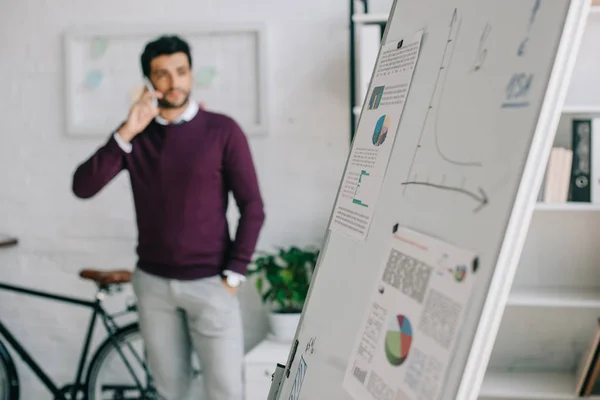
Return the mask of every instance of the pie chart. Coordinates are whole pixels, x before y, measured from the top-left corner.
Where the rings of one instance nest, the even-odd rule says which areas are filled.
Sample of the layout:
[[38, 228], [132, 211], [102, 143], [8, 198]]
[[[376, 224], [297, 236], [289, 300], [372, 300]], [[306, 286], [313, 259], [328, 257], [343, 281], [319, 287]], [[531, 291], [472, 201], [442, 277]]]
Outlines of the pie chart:
[[403, 364], [409, 353], [412, 342], [412, 327], [410, 322], [404, 315], [398, 315], [391, 319], [386, 335], [385, 344], [385, 351], [387, 359], [392, 366], [399, 366]]
[[385, 141], [388, 133], [390, 122], [390, 118], [386, 115], [382, 115], [378, 120], [372, 137], [372, 141], [373, 145], [378, 146], [382, 145]]

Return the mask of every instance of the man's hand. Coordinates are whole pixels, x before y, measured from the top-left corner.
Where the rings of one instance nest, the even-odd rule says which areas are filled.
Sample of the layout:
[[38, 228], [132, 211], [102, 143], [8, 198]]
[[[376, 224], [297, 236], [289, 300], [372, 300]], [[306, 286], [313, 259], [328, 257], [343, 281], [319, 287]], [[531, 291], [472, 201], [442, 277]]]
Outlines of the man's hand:
[[153, 118], [157, 116], [159, 112], [158, 108], [153, 106], [153, 99], [159, 99], [163, 97], [163, 94], [159, 92], [150, 92], [146, 88], [138, 100], [133, 105], [130, 110], [128, 118], [124, 125], [117, 132], [125, 142], [129, 142], [136, 136], [146, 128]]
[[232, 287], [227, 284], [226, 279], [222, 279], [222, 282], [227, 291], [231, 294], [235, 296], [237, 294], [238, 290], [238, 288], [236, 288]]

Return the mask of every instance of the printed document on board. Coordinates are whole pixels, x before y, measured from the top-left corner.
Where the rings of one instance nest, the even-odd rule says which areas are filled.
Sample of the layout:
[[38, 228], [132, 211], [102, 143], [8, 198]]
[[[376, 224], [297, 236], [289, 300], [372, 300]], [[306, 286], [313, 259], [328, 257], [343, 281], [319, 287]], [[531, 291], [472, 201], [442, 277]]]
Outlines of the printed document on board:
[[382, 264], [377, 285], [373, 288], [370, 302], [364, 316], [344, 377], [343, 387], [355, 400], [437, 400], [441, 392], [456, 343], [459, 338], [464, 318], [469, 308], [478, 261], [476, 255], [442, 241], [406, 228], [400, 228], [392, 235], [391, 244]]
[[390, 156], [396, 133], [404, 108], [405, 101], [409, 91], [414, 71], [419, 55], [423, 32], [419, 31], [411, 37], [397, 40], [383, 46], [376, 64], [369, 92], [360, 119], [332, 217], [330, 229], [343, 233], [362, 242], [366, 240]]

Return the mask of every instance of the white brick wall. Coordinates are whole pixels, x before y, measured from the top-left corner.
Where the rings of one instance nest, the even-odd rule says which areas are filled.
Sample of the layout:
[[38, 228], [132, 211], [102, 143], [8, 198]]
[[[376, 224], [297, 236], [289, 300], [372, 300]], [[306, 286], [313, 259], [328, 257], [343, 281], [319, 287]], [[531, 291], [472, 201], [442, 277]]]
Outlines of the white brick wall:
[[[111, 0], [1, 0], [0, 5], [0, 83], [0, 231], [17, 235], [22, 242], [18, 248], [0, 251], [0, 281], [91, 299], [94, 287], [76, 277], [81, 267], [131, 268], [135, 261], [134, 247], [136, 235], [130, 191], [126, 174], [122, 175], [91, 201], [76, 200], [69, 190], [74, 167], [101, 145], [102, 139], [74, 139], [65, 137], [63, 129], [62, 31], [72, 25], [104, 23], [200, 23], [204, 21], [266, 21], [270, 28], [269, 40], [271, 135], [251, 142], [266, 203], [267, 220], [259, 244], [261, 248], [277, 245], [319, 243], [324, 233], [348, 147], [348, 103], [347, 34], [348, 2], [344, 0], [254, 0], [174, 0], [169, 7], [165, 1]], [[0, 316], [60, 385], [72, 381], [88, 317], [87, 311], [73, 306], [0, 292]], [[267, 332], [265, 314], [253, 287], [247, 285], [242, 291], [247, 348], [255, 345]], [[19, 364], [24, 400], [52, 398], [23, 365]]]

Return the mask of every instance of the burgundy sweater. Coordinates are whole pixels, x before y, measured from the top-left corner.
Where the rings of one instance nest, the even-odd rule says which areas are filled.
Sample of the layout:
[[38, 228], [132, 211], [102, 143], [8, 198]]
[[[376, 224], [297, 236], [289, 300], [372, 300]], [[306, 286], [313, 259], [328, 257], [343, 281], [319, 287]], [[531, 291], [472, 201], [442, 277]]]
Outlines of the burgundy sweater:
[[[265, 218], [262, 200], [250, 150], [246, 137], [237, 124], [227, 116], [200, 110], [191, 121], [178, 124], [162, 125], [152, 121], [145, 130], [133, 139], [131, 153], [123, 152], [113, 136], [74, 172], [73, 191], [79, 198], [89, 198], [95, 195], [123, 169], [129, 172], [135, 206], [138, 231], [138, 266], [147, 272], [167, 278], [187, 280], [213, 276], [227, 269], [245, 275], [250, 262]], [[226, 216], [229, 191], [233, 194], [241, 214], [235, 239], [231, 241]]]

